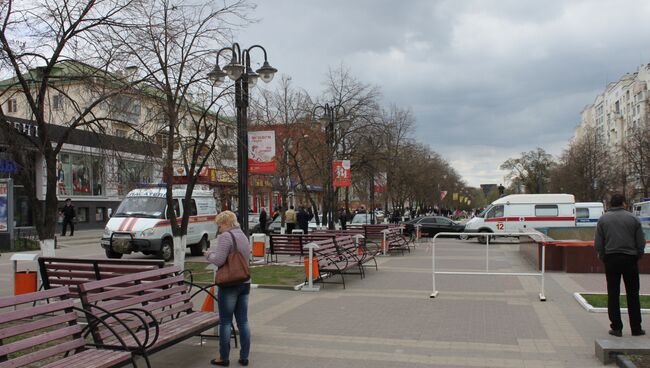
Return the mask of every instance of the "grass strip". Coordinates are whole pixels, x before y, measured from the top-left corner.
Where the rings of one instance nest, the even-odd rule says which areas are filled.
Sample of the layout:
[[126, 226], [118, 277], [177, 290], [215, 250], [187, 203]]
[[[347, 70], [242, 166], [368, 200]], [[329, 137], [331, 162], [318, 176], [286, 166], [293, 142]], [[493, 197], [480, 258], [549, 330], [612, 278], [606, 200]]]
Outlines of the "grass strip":
[[[596, 308], [607, 308], [607, 294], [591, 294], [581, 293], [581, 296], [591, 305]], [[650, 309], [650, 295], [640, 295], [641, 308], [646, 309]], [[627, 304], [626, 295], [624, 294], [619, 297], [620, 306], [623, 308], [627, 308]]]
[[[304, 266], [267, 265], [250, 266], [251, 278], [251, 282], [255, 284], [279, 286], [294, 286], [299, 283], [304, 282], [305, 276]], [[192, 271], [193, 279], [195, 283], [213, 283], [213, 274], [212, 270], [205, 270], [209, 263], [205, 262], [185, 262], [185, 269]]]

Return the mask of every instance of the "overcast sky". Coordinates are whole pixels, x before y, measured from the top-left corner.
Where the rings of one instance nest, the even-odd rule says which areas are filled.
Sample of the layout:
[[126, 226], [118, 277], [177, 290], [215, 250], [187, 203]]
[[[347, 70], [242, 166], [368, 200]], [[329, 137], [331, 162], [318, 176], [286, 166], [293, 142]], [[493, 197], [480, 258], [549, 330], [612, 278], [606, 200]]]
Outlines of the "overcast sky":
[[539, 146], [557, 156], [567, 144], [580, 118], [580, 112], [610, 82], [650, 61], [650, 1], [472, 0], [429, 1], [359, 0], [306, 1], [302, 0], [260, 0], [255, 15], [260, 21], [241, 32], [239, 39], [243, 45], [261, 44], [267, 48], [271, 64], [292, 77], [294, 84], [315, 96], [320, 94], [326, 71], [344, 62], [360, 80], [381, 86], [384, 102], [412, 109], [416, 119], [416, 137], [448, 159], [469, 185], [476, 186], [482, 183], [502, 183], [504, 175], [498, 168], [503, 161]]

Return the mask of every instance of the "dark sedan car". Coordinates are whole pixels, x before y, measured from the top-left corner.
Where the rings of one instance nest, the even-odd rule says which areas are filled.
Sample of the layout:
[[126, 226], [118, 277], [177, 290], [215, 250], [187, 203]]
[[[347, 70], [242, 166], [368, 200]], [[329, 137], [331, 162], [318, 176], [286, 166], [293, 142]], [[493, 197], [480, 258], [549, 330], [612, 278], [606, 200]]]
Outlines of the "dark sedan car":
[[440, 232], [464, 232], [465, 225], [455, 222], [445, 217], [439, 216], [424, 216], [403, 223], [405, 226], [405, 233], [409, 234], [413, 233], [416, 225], [421, 225], [421, 236], [433, 236]]

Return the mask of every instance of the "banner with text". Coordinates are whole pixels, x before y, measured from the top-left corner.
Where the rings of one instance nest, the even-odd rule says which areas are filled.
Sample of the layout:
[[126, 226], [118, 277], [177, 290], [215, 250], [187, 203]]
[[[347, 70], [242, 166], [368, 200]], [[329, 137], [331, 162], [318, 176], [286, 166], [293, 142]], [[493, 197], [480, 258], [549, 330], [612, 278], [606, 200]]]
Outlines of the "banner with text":
[[350, 160], [335, 160], [332, 167], [333, 173], [333, 187], [349, 187], [351, 184], [351, 165]]
[[249, 174], [261, 174], [274, 173], [276, 170], [276, 162], [275, 131], [253, 131], [248, 133], [248, 157]]
[[0, 232], [6, 232], [8, 229], [8, 183], [0, 183]]

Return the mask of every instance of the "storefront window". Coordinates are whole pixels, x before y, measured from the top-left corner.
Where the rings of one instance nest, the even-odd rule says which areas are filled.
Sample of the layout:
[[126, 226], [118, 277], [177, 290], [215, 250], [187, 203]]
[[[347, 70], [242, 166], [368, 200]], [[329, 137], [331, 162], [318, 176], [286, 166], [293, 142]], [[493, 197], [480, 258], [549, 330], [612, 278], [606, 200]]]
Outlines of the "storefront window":
[[88, 208], [86, 207], [79, 207], [81, 208], [77, 208], [76, 213], [78, 223], [79, 222], [88, 222]]
[[153, 174], [153, 167], [151, 163], [123, 160], [118, 160], [118, 195], [126, 195], [131, 190], [142, 184], [151, 183]]
[[103, 158], [95, 156], [67, 153], [63, 153], [59, 155], [59, 160], [57, 164], [57, 194], [62, 196], [69, 195], [103, 195]]
[[96, 222], [100, 222], [104, 221], [105, 216], [106, 208], [102, 207], [97, 207], [96, 210], [95, 216], [95, 220]]

